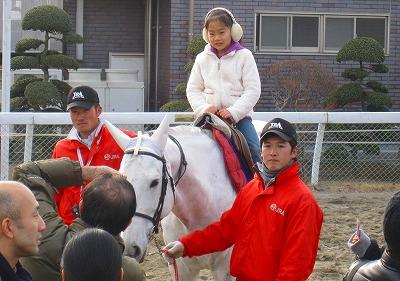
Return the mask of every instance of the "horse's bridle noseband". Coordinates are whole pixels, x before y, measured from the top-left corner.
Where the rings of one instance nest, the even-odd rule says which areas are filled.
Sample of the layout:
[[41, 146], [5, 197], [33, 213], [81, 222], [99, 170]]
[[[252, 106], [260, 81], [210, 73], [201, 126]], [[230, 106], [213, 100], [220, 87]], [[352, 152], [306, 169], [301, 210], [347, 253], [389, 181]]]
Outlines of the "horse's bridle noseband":
[[[153, 217], [143, 213], [135, 212], [134, 216], [138, 216], [151, 221], [153, 225], [152, 233], [158, 233], [159, 229], [158, 228], [161, 219], [161, 215], [163, 207], [167, 189], [168, 182], [169, 182], [175, 199], [175, 187], [184, 174], [186, 170], [187, 162], [182, 148], [179, 142], [173, 136], [169, 135], [169, 138], [178, 146], [181, 156], [180, 163], [177, 175], [177, 179], [175, 183], [167, 167], [167, 162], [164, 156], [160, 156], [152, 152], [140, 150], [137, 151], [137, 155], [145, 155], [150, 156], [162, 162], [163, 167], [162, 170], [162, 181], [161, 192], [158, 204], [155, 212]], [[124, 154], [133, 154], [135, 150], [126, 150]]]

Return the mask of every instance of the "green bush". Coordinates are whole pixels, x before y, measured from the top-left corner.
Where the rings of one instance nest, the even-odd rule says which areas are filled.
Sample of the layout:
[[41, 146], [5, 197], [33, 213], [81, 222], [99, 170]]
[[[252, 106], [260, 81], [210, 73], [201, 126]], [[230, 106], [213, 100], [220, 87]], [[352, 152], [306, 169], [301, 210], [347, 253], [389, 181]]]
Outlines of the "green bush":
[[362, 80], [368, 76], [369, 74], [367, 70], [356, 68], [351, 68], [344, 70], [344, 72], [342, 73], [342, 77], [349, 79], [353, 81], [360, 80]]
[[47, 55], [43, 57], [42, 61], [43, 65], [49, 68], [62, 69], [68, 70], [69, 69], [73, 69], [75, 70], [79, 68], [79, 64], [75, 59], [65, 55], [60, 54], [58, 55]]
[[370, 155], [379, 155], [380, 153], [380, 148], [378, 144], [353, 144], [352, 147], [352, 153], [355, 154], [359, 151], [363, 151], [365, 154]]
[[37, 57], [27, 56], [16, 56], [12, 58], [10, 63], [11, 65], [11, 70], [26, 69], [36, 69], [40, 68], [40, 66], [39, 61]]
[[353, 81], [340, 87], [327, 99], [326, 107], [331, 108], [343, 107], [349, 104], [360, 103], [362, 111], [387, 111], [392, 105], [390, 98], [387, 94], [388, 90], [382, 83], [375, 81], [368, 81], [367, 79], [371, 73], [388, 73], [388, 67], [383, 64], [385, 57], [383, 47], [375, 39], [367, 37], [357, 37], [345, 44], [338, 53], [336, 58], [338, 62], [347, 61], [353, 61], [360, 67], [356, 68], [348, 68], [343, 71], [342, 76]]
[[343, 144], [331, 144], [323, 153], [323, 158], [327, 160], [338, 160], [345, 161], [349, 159], [350, 154], [349, 152]]
[[16, 53], [22, 53], [26, 51], [31, 49], [35, 49], [39, 48], [43, 43], [44, 45], [44, 41], [37, 39], [30, 38], [26, 39], [22, 39], [17, 42], [15, 47]]
[[184, 95], [185, 97], [186, 93], [186, 89], [187, 85], [186, 82], [182, 82], [178, 84], [175, 88], [175, 93], [180, 95]]
[[179, 100], [177, 101], [171, 101], [167, 103], [160, 107], [160, 111], [163, 112], [184, 112], [191, 111], [191, 108], [189, 102], [186, 100]]
[[[63, 9], [51, 5], [35, 6], [27, 12], [22, 21], [22, 29], [44, 32], [44, 40], [29, 38], [19, 40], [16, 44], [16, 50], [19, 55], [11, 59], [11, 70], [24, 69], [40, 69], [43, 73], [43, 78], [32, 77], [17, 81], [11, 88], [11, 97], [16, 100], [11, 100], [13, 111], [23, 111], [30, 110], [41, 111], [51, 109], [58, 111], [66, 109], [66, 90], [70, 88], [63, 82], [50, 81], [49, 69], [78, 69], [79, 65], [77, 60], [54, 50], [49, 50], [50, 40], [60, 41], [64, 44], [81, 43], [84, 39], [79, 35], [70, 33], [72, 25], [68, 15]], [[39, 52], [26, 53], [28, 50], [41, 48], [43, 50]]]
[[15, 97], [10, 100], [10, 110], [15, 112], [16, 111], [23, 112], [28, 111], [32, 108], [28, 103], [27, 99], [23, 97]]
[[350, 103], [355, 102], [361, 99], [362, 97], [363, 91], [361, 86], [357, 83], [350, 83], [340, 86], [329, 98], [329, 99], [328, 103], [333, 104], [335, 108], [336, 107], [340, 107]]
[[194, 63], [194, 62], [195, 61], [191, 60], [189, 61], [184, 65], [184, 69], [185, 73], [190, 74], [191, 71], [193, 67]]
[[34, 7], [27, 11], [22, 21], [22, 30], [38, 30], [43, 32], [47, 32], [57, 34], [63, 34], [67, 33], [71, 30], [72, 26], [70, 21], [69, 16], [64, 10], [52, 5], [43, 5]]
[[367, 86], [377, 92], [384, 93], [388, 93], [388, 90], [386, 86], [381, 83], [380, 83], [376, 81], [370, 81], [366, 83]]
[[42, 105], [45, 104], [48, 106], [57, 106], [60, 99], [58, 90], [54, 84], [50, 82], [41, 80], [42, 81], [36, 81], [31, 83], [27, 85], [25, 90], [24, 95], [27, 99], [28, 103], [35, 111], [39, 111], [43, 110]]
[[351, 61], [373, 63], [383, 63], [385, 59], [383, 47], [379, 43], [379, 42], [372, 38], [368, 37], [356, 37], [344, 45], [340, 50], [337, 55], [337, 62], [347, 61]]
[[13, 85], [11, 86], [10, 93], [10, 98], [20, 97], [24, 97], [24, 94], [26, 86], [30, 83], [36, 81], [41, 81], [42, 79], [35, 76], [36, 75], [31, 75], [30, 74], [26, 75], [23, 75], [17, 79]]
[[[187, 84], [186, 81], [180, 83], [176, 86], [174, 90], [175, 94], [183, 96], [185, 100], [178, 101], [174, 101], [168, 102], [160, 107], [160, 111], [170, 111], [174, 112], [191, 111], [190, 105], [186, 100], [186, 86]], [[195, 35], [189, 43], [187, 48], [188, 62], [184, 65], [183, 69], [185, 73], [190, 74], [192, 68], [194, 63], [195, 56], [204, 50], [207, 43], [203, 40], [201, 35]]]
[[194, 57], [201, 52], [202, 52], [207, 44], [202, 37], [202, 35], [195, 35], [189, 43], [187, 49], [187, 54], [192, 57]]

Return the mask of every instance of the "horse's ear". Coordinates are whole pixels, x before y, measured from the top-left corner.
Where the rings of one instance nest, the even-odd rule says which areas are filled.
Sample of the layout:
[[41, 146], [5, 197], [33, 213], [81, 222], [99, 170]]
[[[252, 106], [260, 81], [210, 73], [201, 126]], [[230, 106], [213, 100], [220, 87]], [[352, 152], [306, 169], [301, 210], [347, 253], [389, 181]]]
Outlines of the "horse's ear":
[[131, 139], [129, 136], [124, 133], [119, 129], [106, 120], [104, 120], [104, 123], [116, 142], [117, 142], [119, 146], [124, 152], [127, 147]]
[[170, 115], [166, 114], [163, 119], [158, 128], [156, 129], [151, 137], [151, 139], [163, 152], [168, 138], [168, 134], [169, 126], [172, 120], [173, 116], [174, 115]]

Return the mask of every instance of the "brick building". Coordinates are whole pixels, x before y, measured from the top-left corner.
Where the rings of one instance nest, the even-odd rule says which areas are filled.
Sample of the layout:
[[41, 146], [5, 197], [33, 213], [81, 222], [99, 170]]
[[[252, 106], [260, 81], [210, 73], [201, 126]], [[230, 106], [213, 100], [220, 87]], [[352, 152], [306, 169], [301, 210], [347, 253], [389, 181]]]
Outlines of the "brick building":
[[336, 75], [340, 83], [340, 74], [345, 65], [336, 62], [336, 53], [344, 43], [356, 36], [370, 36], [375, 38], [384, 46], [389, 73], [377, 78], [388, 86], [393, 103], [392, 111], [400, 110], [400, 60], [399, 52], [400, 28], [399, 18], [400, 12], [400, 1], [388, 0], [267, 0], [260, 1], [248, 0], [233, 1], [209, 0], [63, 0], [63, 9], [70, 14], [75, 29], [83, 34], [85, 41], [81, 47], [69, 47], [64, 49], [68, 54], [75, 55], [81, 51], [82, 57], [81, 68], [90, 68], [105, 69], [110, 68], [111, 54], [130, 54], [142, 56], [143, 62], [143, 76], [145, 88], [145, 110], [154, 111], [167, 101], [183, 98], [174, 94], [175, 86], [186, 79], [183, 67], [187, 61], [186, 50], [189, 35], [200, 34], [204, 20], [204, 16], [210, 8], [221, 6], [231, 10], [244, 30], [243, 44], [254, 53], [262, 81], [262, 95], [256, 107], [256, 111], [274, 111], [265, 77], [265, 69], [271, 64], [286, 59], [302, 59], [315, 61]]

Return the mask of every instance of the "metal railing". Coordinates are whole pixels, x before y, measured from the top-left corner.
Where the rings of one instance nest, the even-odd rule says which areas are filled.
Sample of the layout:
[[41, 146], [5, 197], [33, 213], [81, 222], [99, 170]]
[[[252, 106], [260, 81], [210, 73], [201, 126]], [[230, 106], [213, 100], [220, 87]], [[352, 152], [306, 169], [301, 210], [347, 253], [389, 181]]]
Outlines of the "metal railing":
[[[376, 113], [298, 112], [260, 112], [254, 114], [253, 119], [267, 121], [276, 117], [281, 117], [295, 124], [298, 132], [300, 149], [299, 159], [301, 164], [301, 173], [304, 180], [313, 185], [332, 181], [342, 183], [346, 182], [387, 183], [400, 183], [400, 113], [394, 112]], [[1, 137], [1, 180], [9, 179], [13, 166], [26, 161], [49, 158], [56, 142], [67, 135], [71, 127], [71, 121], [68, 113], [0, 113]], [[117, 126], [129, 129], [147, 131], [155, 129], [166, 113], [103, 113], [101, 118], [108, 120]], [[168, 113], [174, 116], [174, 124], [190, 124], [193, 120], [192, 113]], [[256, 128], [260, 131], [264, 123], [257, 124]]]

